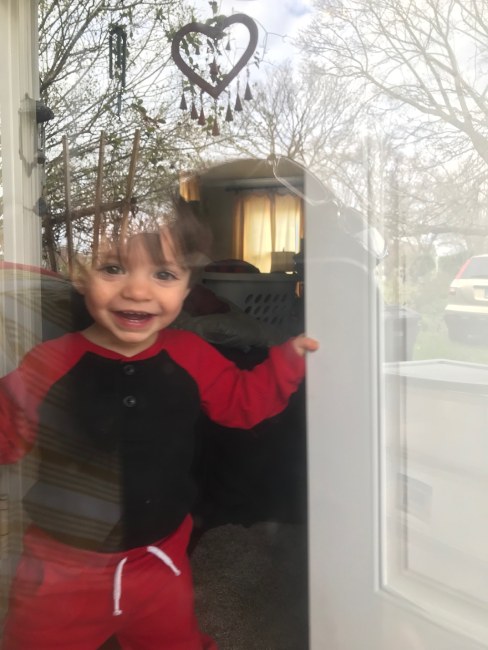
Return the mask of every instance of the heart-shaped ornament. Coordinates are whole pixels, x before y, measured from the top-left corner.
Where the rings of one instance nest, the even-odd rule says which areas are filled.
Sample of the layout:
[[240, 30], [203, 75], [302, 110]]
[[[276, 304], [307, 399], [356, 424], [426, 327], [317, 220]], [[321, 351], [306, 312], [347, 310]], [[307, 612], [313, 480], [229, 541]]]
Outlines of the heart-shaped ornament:
[[[238, 74], [250, 59], [256, 48], [258, 40], [258, 29], [254, 20], [245, 14], [235, 14], [220, 20], [215, 26], [196, 22], [190, 23], [181, 28], [173, 37], [171, 49], [172, 57], [175, 63], [181, 71], [190, 81], [198, 86], [216, 100], [222, 92]], [[202, 34], [212, 40], [218, 40], [222, 38], [224, 28], [234, 24], [243, 24], [249, 32], [249, 42], [246, 49], [234, 67], [216, 83], [212, 85], [193, 70], [182, 58], [180, 48], [181, 42], [188, 33], [197, 33]]]

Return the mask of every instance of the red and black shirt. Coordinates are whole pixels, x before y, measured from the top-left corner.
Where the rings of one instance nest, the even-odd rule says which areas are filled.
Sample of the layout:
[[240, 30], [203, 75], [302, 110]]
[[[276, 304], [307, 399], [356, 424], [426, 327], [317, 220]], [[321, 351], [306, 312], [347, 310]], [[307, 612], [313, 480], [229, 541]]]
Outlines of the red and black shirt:
[[111, 552], [151, 544], [173, 532], [192, 508], [195, 490], [191, 475], [194, 452], [194, 427], [202, 409], [216, 423], [230, 427], [248, 429], [283, 410], [303, 378], [304, 362], [289, 343], [271, 348], [267, 359], [251, 370], [240, 370], [201, 338], [187, 331], [164, 329], [151, 347], [137, 355], [129, 358], [91, 343], [80, 333], [69, 334], [35, 347], [24, 359], [19, 368], [0, 380], [0, 461], [6, 464], [17, 461], [33, 448], [36, 452], [28, 455], [36, 465], [35, 482], [25, 495], [24, 505], [34, 523], [57, 538], [79, 547]]

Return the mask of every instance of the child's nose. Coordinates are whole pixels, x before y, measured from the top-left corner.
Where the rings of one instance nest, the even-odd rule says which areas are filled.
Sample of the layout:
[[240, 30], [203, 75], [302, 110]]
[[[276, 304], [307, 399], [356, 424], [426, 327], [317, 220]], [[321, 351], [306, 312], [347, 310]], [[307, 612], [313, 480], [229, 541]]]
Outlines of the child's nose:
[[128, 273], [122, 291], [124, 297], [134, 300], [146, 300], [150, 299], [150, 283], [145, 278], [138, 274], [134, 274]]

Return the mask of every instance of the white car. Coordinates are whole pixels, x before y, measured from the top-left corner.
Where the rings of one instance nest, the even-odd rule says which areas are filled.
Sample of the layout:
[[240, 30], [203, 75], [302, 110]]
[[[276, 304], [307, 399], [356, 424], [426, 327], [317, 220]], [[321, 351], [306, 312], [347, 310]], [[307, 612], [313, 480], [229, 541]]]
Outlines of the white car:
[[482, 340], [488, 341], [488, 254], [470, 257], [461, 267], [449, 288], [449, 298], [444, 315], [450, 338], [457, 341]]

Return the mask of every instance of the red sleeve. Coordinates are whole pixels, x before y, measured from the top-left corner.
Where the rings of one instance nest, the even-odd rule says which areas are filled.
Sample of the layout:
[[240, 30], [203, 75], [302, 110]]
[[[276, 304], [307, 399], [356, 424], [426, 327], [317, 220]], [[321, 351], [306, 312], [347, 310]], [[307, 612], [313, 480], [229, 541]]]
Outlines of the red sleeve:
[[0, 464], [17, 462], [34, 444], [36, 435], [38, 418], [38, 408], [49, 389], [75, 362], [82, 352], [71, 345], [71, 334], [42, 344], [32, 349], [24, 358], [18, 368], [0, 379]]
[[189, 372], [198, 385], [203, 409], [212, 420], [224, 426], [248, 429], [253, 427], [260, 422], [281, 412], [286, 406], [290, 397], [298, 388], [304, 376], [305, 365], [304, 358], [296, 353], [290, 342], [270, 348], [268, 359], [250, 370], [242, 370], [224, 357], [210, 345], [192, 333], [174, 330], [167, 351], [179, 365]]

